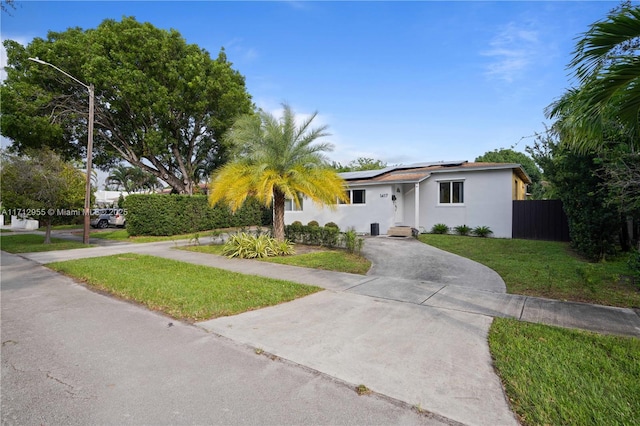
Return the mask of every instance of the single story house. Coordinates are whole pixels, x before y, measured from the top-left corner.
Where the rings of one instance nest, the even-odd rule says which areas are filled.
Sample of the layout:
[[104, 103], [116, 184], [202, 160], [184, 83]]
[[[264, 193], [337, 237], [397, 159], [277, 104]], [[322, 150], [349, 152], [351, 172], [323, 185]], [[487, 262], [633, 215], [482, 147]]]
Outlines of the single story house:
[[512, 200], [524, 200], [527, 194], [526, 189], [531, 180], [519, 164], [493, 163], [471, 163], [467, 161], [451, 161], [393, 166], [378, 170], [340, 173], [347, 185], [346, 189], [351, 204], [337, 204], [334, 209], [318, 205], [304, 198], [299, 209], [288, 199], [285, 209], [285, 225], [299, 220], [303, 225], [315, 219], [321, 226], [329, 222], [335, 222], [342, 230], [353, 229], [359, 233], [369, 233], [373, 230], [386, 235], [390, 229], [396, 227], [411, 227], [427, 233], [435, 224], [443, 223], [451, 227], [466, 225], [472, 228], [479, 226], [488, 226], [497, 238], [512, 238]]

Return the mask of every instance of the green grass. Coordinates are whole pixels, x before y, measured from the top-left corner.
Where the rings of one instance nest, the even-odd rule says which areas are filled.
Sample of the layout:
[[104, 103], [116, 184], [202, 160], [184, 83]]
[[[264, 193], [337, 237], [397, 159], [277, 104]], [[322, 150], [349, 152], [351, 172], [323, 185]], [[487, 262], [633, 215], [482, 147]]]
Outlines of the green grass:
[[[113, 230], [99, 231], [95, 231], [91, 233], [91, 238], [105, 239], [110, 240], [124, 241], [138, 243], [144, 243], [168, 241], [187, 240], [193, 239], [196, 234], [194, 233], [170, 236], [129, 236], [129, 235], [126, 229], [111, 229]], [[211, 231], [198, 233], [200, 238], [210, 235]]]
[[423, 234], [419, 237], [421, 241], [440, 249], [454, 253], [481, 263], [495, 270], [504, 279], [509, 293], [623, 307], [640, 307], [640, 293], [638, 285], [623, 277], [629, 273], [625, 256], [598, 263], [589, 263], [574, 254], [567, 243], [512, 239], [481, 238], [446, 235]]
[[[320, 250], [311, 253], [299, 254], [288, 256], [282, 256], [257, 259], [256, 260], [267, 262], [318, 269], [359, 274], [366, 274], [372, 264], [366, 258], [340, 250]], [[217, 255], [222, 255], [222, 245], [201, 245], [199, 246], [190, 246], [180, 247], [180, 249], [197, 252], [206, 253]]]
[[260, 261], [297, 266], [309, 268], [351, 273], [365, 275], [370, 268], [371, 262], [364, 257], [338, 250], [332, 250], [328, 251], [321, 251], [297, 255], [266, 258]]
[[[77, 230], [82, 231], [83, 229], [83, 225], [81, 224], [69, 224], [67, 225], [60, 225], [52, 226], [52, 230]], [[46, 231], [46, 226], [42, 226], [37, 229], [42, 232]]]
[[90, 245], [86, 245], [80, 242], [72, 241], [64, 239], [55, 238], [51, 237], [51, 244], [44, 244], [44, 235], [28, 234], [19, 234], [13, 233], [10, 235], [4, 235], [0, 236], [0, 249], [7, 252], [14, 253], [21, 253], [38, 252], [93, 247]]
[[150, 256], [127, 253], [119, 255], [52, 263], [46, 266], [85, 282], [92, 288], [140, 303], [151, 309], [163, 312], [177, 319], [192, 321], [198, 321], [235, 314], [277, 304], [295, 299], [321, 290], [320, 288], [279, 280], [246, 275], [209, 267], [197, 265]]
[[513, 408], [524, 425], [640, 425], [640, 339], [600, 335], [592, 333], [495, 318], [489, 333], [489, 343], [494, 362]]

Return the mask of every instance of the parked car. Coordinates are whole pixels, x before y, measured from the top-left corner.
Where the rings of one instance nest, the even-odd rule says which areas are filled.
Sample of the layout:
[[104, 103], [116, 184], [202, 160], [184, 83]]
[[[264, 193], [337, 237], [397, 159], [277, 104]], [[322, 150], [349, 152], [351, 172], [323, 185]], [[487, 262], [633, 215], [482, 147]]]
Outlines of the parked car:
[[91, 216], [90, 225], [95, 228], [106, 229], [109, 225], [110, 218], [113, 213], [114, 209], [93, 209]]
[[126, 224], [126, 220], [125, 213], [123, 209], [113, 209], [109, 218], [108, 223], [109, 225], [119, 227], [124, 227]]

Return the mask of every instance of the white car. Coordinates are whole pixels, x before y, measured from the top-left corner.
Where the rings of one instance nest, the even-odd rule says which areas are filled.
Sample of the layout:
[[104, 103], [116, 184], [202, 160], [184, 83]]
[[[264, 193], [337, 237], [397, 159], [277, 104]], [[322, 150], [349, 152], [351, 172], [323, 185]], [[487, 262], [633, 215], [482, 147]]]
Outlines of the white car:
[[111, 226], [121, 227], [125, 227], [126, 223], [125, 211], [122, 209], [113, 209], [109, 218], [108, 223]]
[[104, 229], [108, 227], [111, 219], [111, 215], [113, 214], [114, 209], [94, 209], [91, 213], [90, 223], [92, 227], [97, 228]]

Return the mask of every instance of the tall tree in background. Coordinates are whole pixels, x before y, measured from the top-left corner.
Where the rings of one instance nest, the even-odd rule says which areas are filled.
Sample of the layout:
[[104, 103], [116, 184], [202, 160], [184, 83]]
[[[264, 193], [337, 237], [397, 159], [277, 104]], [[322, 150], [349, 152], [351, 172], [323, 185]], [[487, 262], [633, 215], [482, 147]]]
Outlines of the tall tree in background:
[[2, 167], [0, 171], [0, 191], [2, 195], [2, 209], [18, 209], [30, 212], [31, 216], [46, 224], [45, 244], [50, 243], [51, 228], [52, 224], [73, 218], [72, 215], [61, 214], [63, 210], [76, 211], [82, 210], [84, 206], [85, 188], [85, 175], [71, 164], [63, 161], [60, 156], [49, 150], [31, 151], [29, 156], [19, 156], [2, 153]]
[[360, 157], [355, 160], [351, 161], [345, 166], [338, 162], [332, 162], [332, 167], [338, 172], [346, 172], [359, 171], [376, 170], [383, 169], [387, 166], [386, 162], [366, 157]]
[[621, 218], [617, 205], [610, 203], [607, 192], [603, 185], [604, 179], [599, 173], [601, 162], [598, 156], [592, 153], [584, 154], [571, 149], [565, 144], [561, 143], [556, 132], [551, 128], [545, 133], [537, 136], [533, 145], [528, 150], [537, 164], [543, 169], [545, 178], [550, 185], [549, 192], [556, 198], [562, 200], [564, 209], [567, 216], [572, 247], [581, 255], [593, 261], [601, 260], [614, 252], [621, 228]]
[[105, 183], [107, 186], [122, 190], [129, 193], [147, 190], [152, 191], [160, 187], [159, 181], [155, 176], [136, 167], [131, 167], [120, 164], [112, 169], [108, 177], [106, 178]]
[[542, 174], [540, 168], [536, 165], [535, 161], [526, 154], [509, 149], [502, 148], [493, 151], [489, 151], [475, 159], [476, 162], [486, 162], [505, 163], [520, 164], [531, 179], [532, 183], [529, 188], [531, 199], [542, 199], [545, 195], [543, 186], [542, 185]]
[[284, 223], [285, 199], [291, 199], [299, 208], [303, 195], [320, 204], [334, 206], [338, 199], [348, 202], [345, 192], [344, 183], [335, 170], [330, 167], [324, 154], [333, 148], [330, 144], [316, 141], [328, 135], [326, 131], [327, 127], [310, 128], [316, 113], [297, 127], [295, 115], [289, 106], [285, 104], [283, 118], [279, 119], [268, 113], [260, 110], [257, 116], [249, 115], [239, 118], [230, 130], [226, 139], [237, 148], [237, 157], [219, 169], [211, 179], [209, 201], [212, 206], [221, 201], [227, 203], [235, 212], [251, 194], [268, 207], [273, 205], [274, 217], [274, 238], [284, 240]]
[[87, 84], [95, 84], [95, 164], [105, 170], [123, 160], [167, 182], [177, 193], [192, 194], [197, 183], [206, 179], [213, 170], [227, 160], [226, 149], [221, 138], [237, 116], [253, 112], [253, 106], [242, 75], [233, 69], [223, 50], [213, 60], [207, 51], [186, 42], [178, 32], [159, 29], [148, 23], [139, 23], [133, 18], [124, 18], [121, 22], [106, 20], [95, 29], [71, 28], [64, 32], [49, 32], [47, 39], [35, 38], [26, 48], [11, 40], [4, 41], [8, 59], [7, 78], [0, 88], [0, 122], [2, 135], [14, 141], [13, 148], [19, 152], [47, 145], [68, 158], [85, 156], [88, 102], [86, 89], [50, 67], [29, 61], [28, 57], [37, 57], [62, 69]]

